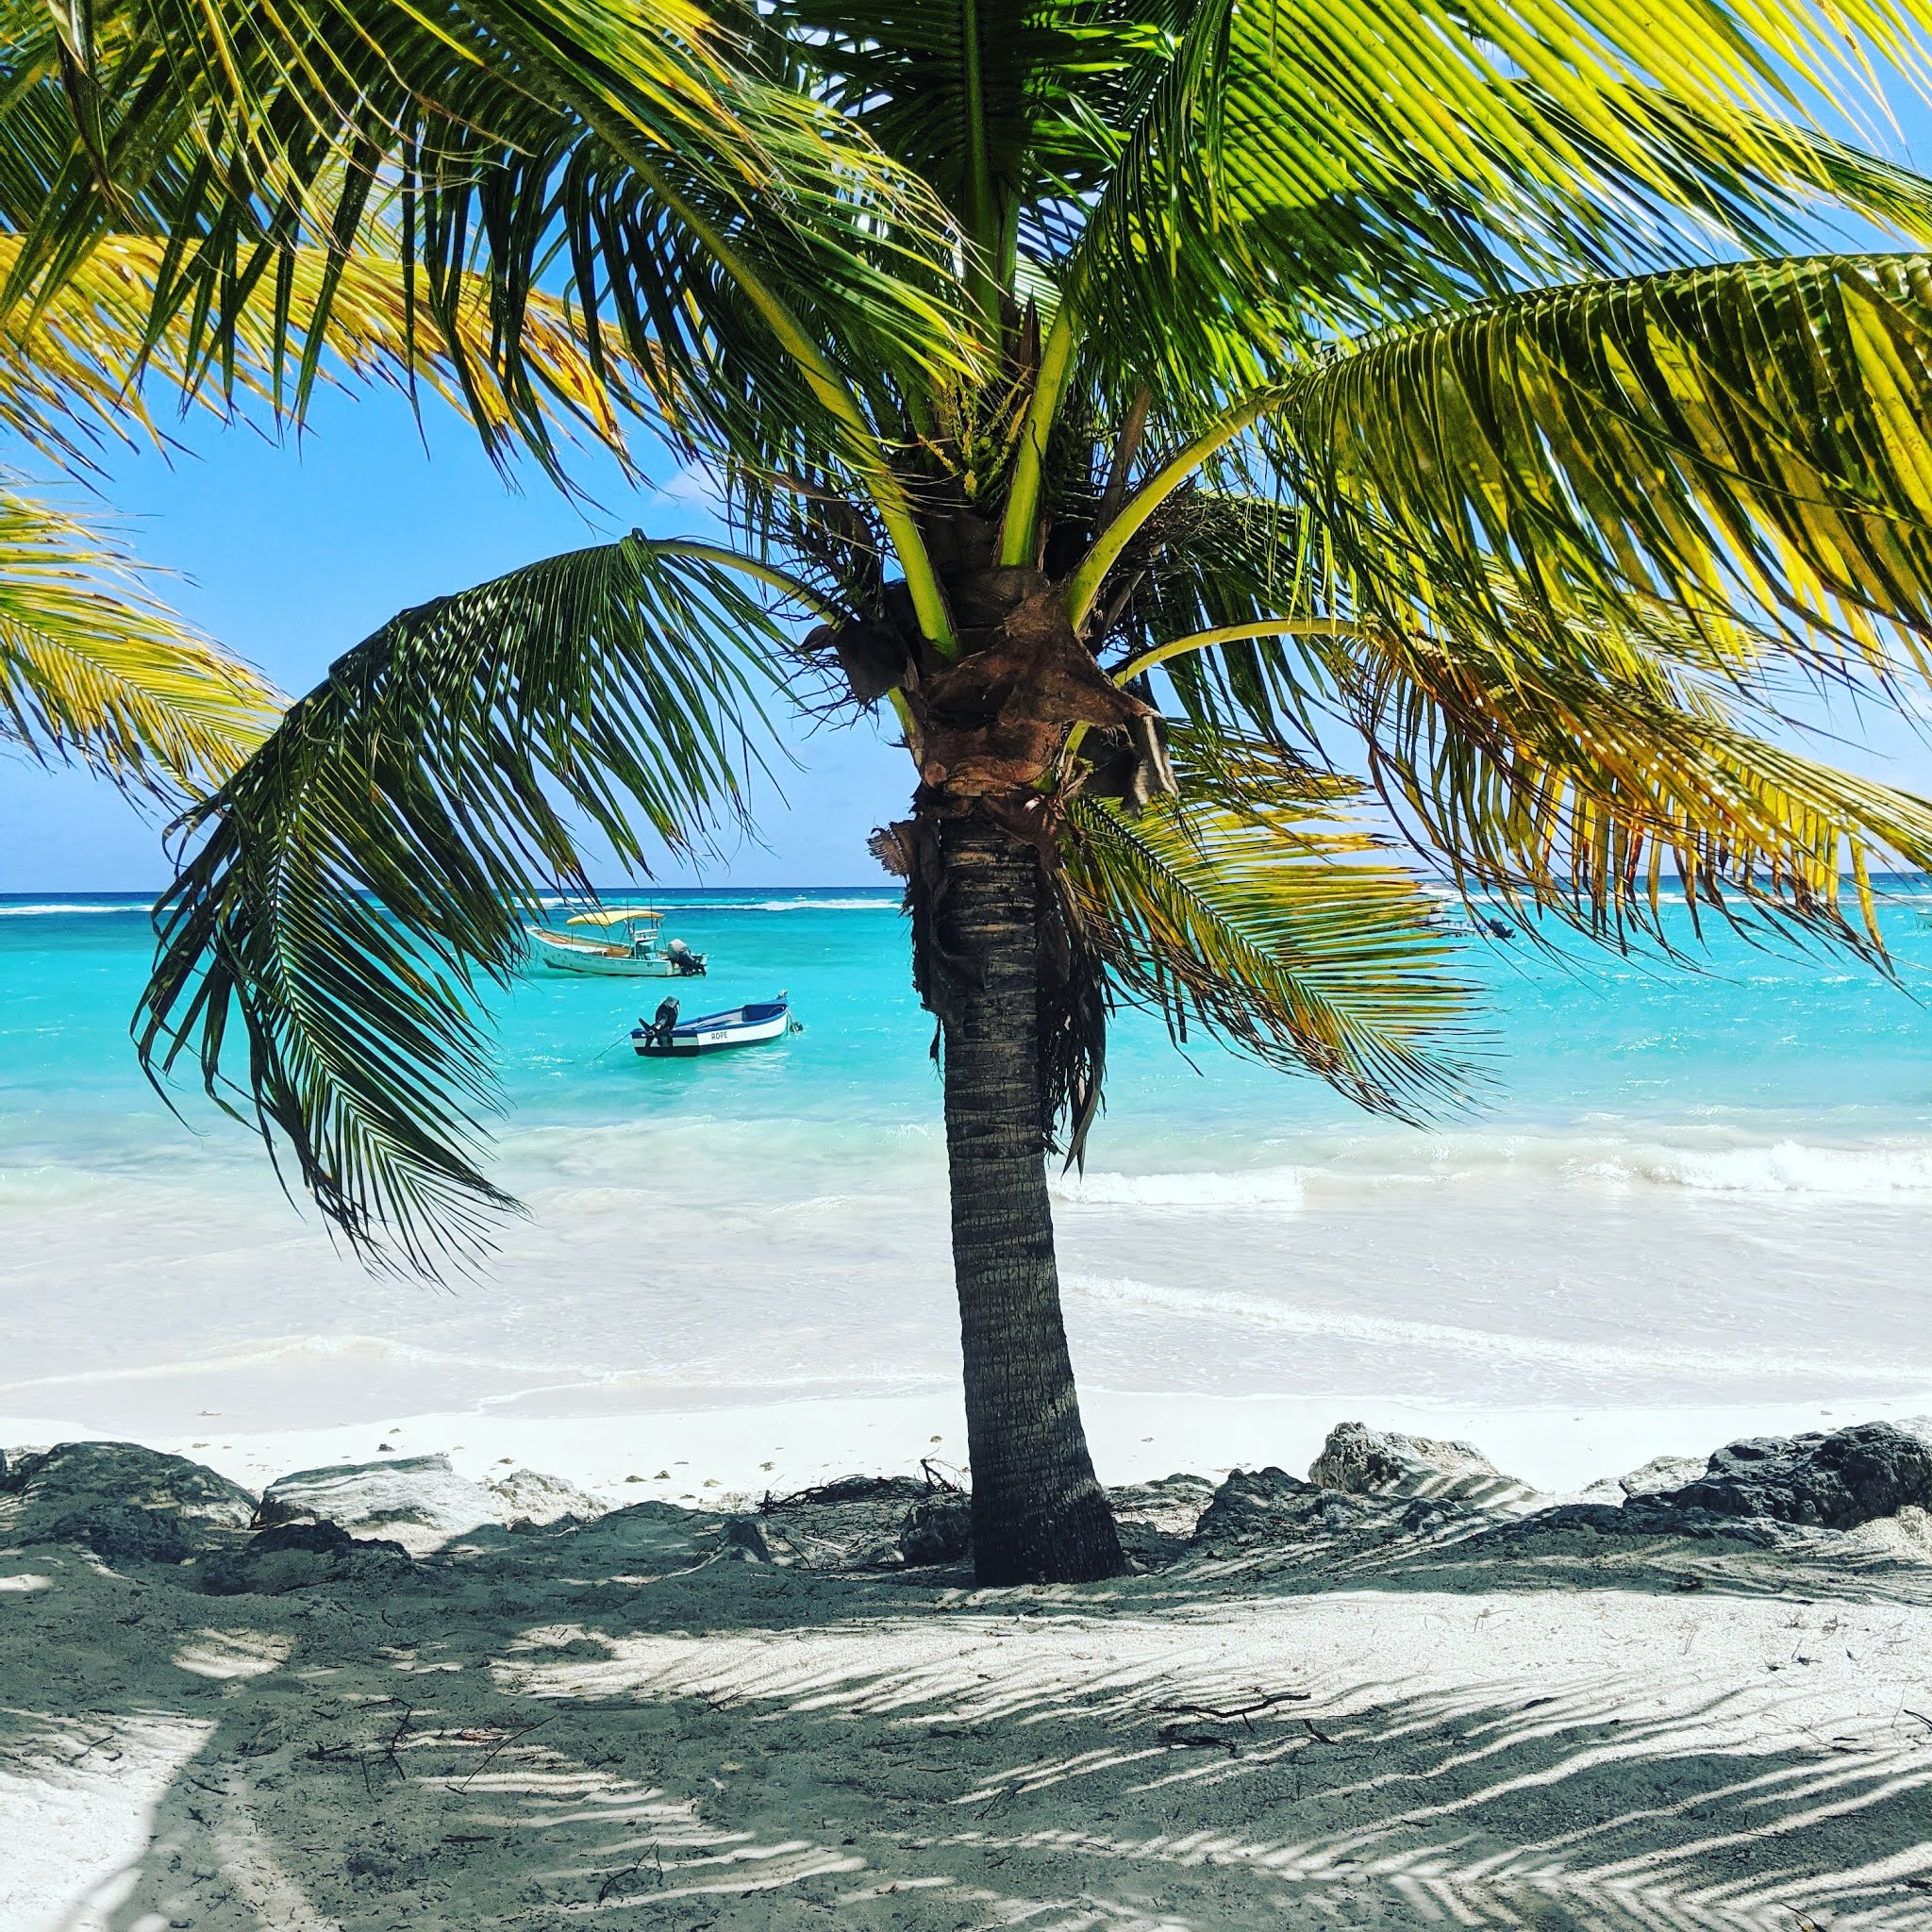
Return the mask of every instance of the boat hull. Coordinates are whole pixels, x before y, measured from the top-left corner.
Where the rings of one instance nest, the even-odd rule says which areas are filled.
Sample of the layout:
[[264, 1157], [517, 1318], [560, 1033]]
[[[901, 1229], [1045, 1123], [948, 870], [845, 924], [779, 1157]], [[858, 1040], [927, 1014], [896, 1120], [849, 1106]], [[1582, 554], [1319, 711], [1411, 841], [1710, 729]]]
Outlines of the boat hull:
[[563, 950], [545, 947], [541, 955], [545, 967], [558, 972], [589, 975], [651, 978], [672, 978], [685, 976], [663, 958], [609, 958], [577, 955]]
[[640, 1026], [632, 1034], [635, 1051], [641, 1058], [688, 1058], [781, 1040], [790, 1028], [789, 1007], [779, 1004], [737, 1008], [675, 1025], [667, 1041], [654, 1038], [649, 1027]]
[[703, 956], [692, 956], [697, 962], [695, 969], [682, 968], [662, 953], [641, 953], [616, 946], [606, 948], [578, 941], [562, 940], [542, 930], [531, 930], [530, 937], [535, 954], [550, 970], [586, 975], [668, 979], [704, 975]]

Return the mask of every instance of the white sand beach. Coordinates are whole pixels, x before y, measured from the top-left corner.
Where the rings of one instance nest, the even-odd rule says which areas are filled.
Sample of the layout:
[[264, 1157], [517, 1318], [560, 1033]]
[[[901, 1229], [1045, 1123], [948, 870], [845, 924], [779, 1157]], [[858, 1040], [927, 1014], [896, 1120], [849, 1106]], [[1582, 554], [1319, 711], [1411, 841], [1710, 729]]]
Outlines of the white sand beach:
[[[374, 1932], [386, 1927], [998, 1927], [1450, 1926], [1901, 1928], [1932, 1925], [1932, 1520], [1913, 1509], [1848, 1532], [1788, 1532], [1776, 1547], [1742, 1535], [1617, 1534], [1478, 1512], [1407, 1532], [1374, 1526], [1185, 1541], [1227, 1463], [1305, 1465], [1325, 1427], [1295, 1406], [1097, 1397], [1091, 1407], [1096, 1450], [1111, 1479], [1133, 1484], [1191, 1468], [1202, 1482], [1119, 1492], [1142, 1573], [1110, 1585], [975, 1591], [966, 1568], [819, 1567], [845, 1518], [735, 1517], [761, 1494], [957, 1454], [958, 1416], [923, 1400], [802, 1404], [588, 1422], [419, 1416], [375, 1430], [208, 1439], [192, 1456], [253, 1490], [294, 1467], [447, 1451], [458, 1477], [530, 1464], [593, 1491], [579, 1519], [419, 1540], [417, 1558], [217, 1596], [196, 1582], [211, 1564], [112, 1563], [73, 1542], [0, 1541], [0, 1924], [10, 1932]], [[1661, 1451], [1714, 1448], [1738, 1417], [1486, 1416], [1468, 1430], [1507, 1472], [1566, 1490]]]

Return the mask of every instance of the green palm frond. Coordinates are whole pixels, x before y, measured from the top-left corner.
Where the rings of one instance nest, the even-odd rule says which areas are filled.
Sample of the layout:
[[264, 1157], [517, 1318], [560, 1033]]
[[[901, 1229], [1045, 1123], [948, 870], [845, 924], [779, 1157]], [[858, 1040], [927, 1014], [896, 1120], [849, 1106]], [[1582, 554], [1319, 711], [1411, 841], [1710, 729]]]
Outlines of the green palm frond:
[[558, 557], [403, 613], [341, 658], [235, 777], [183, 822], [192, 855], [157, 910], [160, 956], [135, 1026], [143, 1062], [158, 1079], [186, 1054], [198, 1058], [208, 1092], [226, 1106], [221, 1060], [232, 1026], [245, 1035], [254, 1115], [273, 1150], [281, 1135], [325, 1212], [366, 1250], [388, 1229], [409, 1261], [427, 1270], [440, 1251], [472, 1252], [504, 1197], [480, 1171], [481, 1120], [492, 1094], [487, 1029], [474, 997], [480, 981], [507, 982], [522, 957], [521, 921], [546, 890], [587, 890], [577, 826], [588, 822], [626, 869], [644, 869], [648, 839], [682, 850], [742, 809], [744, 775], [786, 638], [763, 608], [706, 548], [632, 538]]
[[[1846, 54], [1845, 12], [1829, 0], [1768, 8], [1688, 0], [1636, 11], [1609, 0], [1553, 0], [1529, 8], [1429, 0], [1417, 8], [1378, 0], [1339, 13], [1324, 0], [1200, 0], [1160, 42], [1169, 69], [1119, 128], [1119, 158], [1071, 248], [1064, 275], [1094, 291], [1080, 304], [1092, 355], [1115, 380], [1154, 379], [1179, 419], [1280, 365], [1279, 355], [1537, 281], [1681, 266], [1730, 252], [1786, 253], [1837, 210], [1920, 243], [1932, 239], [1932, 188], [1919, 175], [1862, 154], [1808, 125], [1792, 79], [1841, 110], [1873, 98], [1868, 73]], [[1877, 44], [1914, 58], [1913, 28], [1883, 2], [1854, 9]]]
[[205, 792], [227, 777], [271, 730], [283, 700], [272, 686], [182, 624], [148, 593], [138, 570], [121, 548], [87, 525], [13, 490], [0, 488], [0, 739], [42, 759], [73, 759], [88, 764], [123, 786], [164, 796]]
[[[549, 0], [508, 11], [484, 1], [432, 15], [388, 0], [124, 0], [92, 15], [92, 52], [66, 47], [49, 12], [23, 4], [0, 15], [12, 88], [0, 106], [0, 218], [25, 237], [8, 299], [49, 299], [107, 233], [154, 233], [170, 241], [154, 327], [158, 335], [186, 320], [190, 361], [225, 357], [254, 284], [276, 285], [292, 246], [353, 249], [373, 209], [391, 209], [412, 307], [435, 319], [462, 383], [488, 381], [459, 322], [477, 279], [489, 290], [490, 366], [513, 403], [541, 385], [525, 366], [526, 323], [540, 295], [568, 279], [596, 358], [606, 339], [624, 341], [674, 435], [786, 446], [803, 425], [850, 425], [850, 408], [800, 358], [835, 341], [844, 372], [883, 390], [891, 376], [967, 366], [974, 354], [946, 272], [958, 239], [929, 192], [886, 159], [857, 125], [757, 71], [735, 38], [687, 0], [650, 0], [641, 13], [591, 0]], [[275, 341], [297, 397], [316, 372], [302, 341]], [[316, 332], [324, 336], [334, 286], [323, 282]]]
[[[1298, 508], [1290, 502], [1205, 488], [1189, 491], [1163, 508], [1122, 564], [1119, 618], [1105, 641], [1123, 663], [1191, 636], [1281, 616], [1330, 618], [1336, 604]], [[1319, 711], [1336, 696], [1327, 645], [1306, 651], [1291, 637], [1242, 639], [1168, 660], [1161, 669], [1182, 718], [1207, 728], [1260, 733], [1275, 743], [1312, 744], [1320, 736]]]
[[1363, 737], [1374, 783], [1407, 827], [1472, 890], [1492, 891], [1622, 941], [1633, 932], [1662, 939], [1662, 908], [1681, 899], [1728, 917], [1746, 911], [1871, 954], [1883, 950], [1868, 883], [1874, 871], [1932, 867], [1932, 802], [1811, 759], [1749, 730], [1738, 714], [1776, 715], [1686, 668], [1733, 669], [1753, 656], [1748, 636], [1728, 652], [1708, 648], [1712, 625], [1658, 623], [1647, 638], [1612, 634], [1594, 664], [1376, 632], [1351, 641], [1340, 681]]
[[[1180, 799], [1157, 799], [1137, 818], [1100, 799], [1076, 795], [1068, 807], [1073, 835], [1066, 883], [1088, 939], [1126, 997], [1159, 1011], [1178, 1042], [1196, 1030], [1276, 1068], [1314, 1073], [1362, 1106], [1408, 1117], [1457, 1100], [1471, 1078], [1462, 1031], [1471, 993], [1443, 970], [1453, 951], [1414, 877], [1377, 857], [1374, 839], [1334, 824], [1333, 789], [1256, 781], [1250, 777], [1217, 798], [1185, 776]], [[1298, 806], [1285, 801], [1302, 790], [1315, 793]]]
[[[391, 234], [373, 227], [350, 257], [302, 247], [289, 252], [283, 275], [257, 283], [228, 321], [224, 353], [210, 364], [213, 343], [190, 313], [177, 312], [157, 338], [152, 325], [168, 244], [149, 237], [107, 236], [43, 305], [20, 305], [0, 318], [0, 421], [57, 460], [86, 466], [97, 433], [161, 435], [146, 399], [152, 380], [163, 383], [184, 408], [193, 399], [217, 411], [253, 400], [284, 416], [301, 401], [284, 365], [314, 356], [321, 375], [431, 391], [466, 412], [494, 452], [519, 430], [549, 453], [552, 428], [587, 436], [624, 458], [625, 417], [653, 387], [616, 344], [593, 361], [579, 317], [561, 297], [533, 293], [525, 315], [518, 377], [530, 385], [527, 394], [511, 395], [492, 362], [489, 291], [480, 278], [468, 277], [461, 299], [444, 319], [413, 306]], [[16, 236], [0, 236], [0, 281], [10, 274], [23, 247]], [[454, 348], [441, 331], [445, 318], [459, 330]]]
[[1932, 633], [1932, 475], [1923, 427], [1932, 408], [1932, 257], [1875, 256], [1750, 263], [1529, 294], [1373, 338], [1294, 383], [1274, 415], [1283, 469], [1359, 612], [1400, 627], [1420, 618], [1446, 633], [1476, 631], [1502, 643], [1539, 623], [1555, 638], [1569, 619], [1670, 599], [1693, 611], [1761, 610], [1784, 621], [1795, 647], [1810, 654], [1835, 640], [1882, 678], [1923, 658], [1918, 637]]

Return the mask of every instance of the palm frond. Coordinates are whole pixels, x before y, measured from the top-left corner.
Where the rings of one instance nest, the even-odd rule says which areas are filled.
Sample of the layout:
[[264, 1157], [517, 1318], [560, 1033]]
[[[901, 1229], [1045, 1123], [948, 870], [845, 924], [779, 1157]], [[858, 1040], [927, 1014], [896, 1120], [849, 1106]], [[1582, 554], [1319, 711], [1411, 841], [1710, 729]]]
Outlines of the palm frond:
[[[1312, 1072], [1364, 1107], [1410, 1118], [1457, 1100], [1472, 1075], [1462, 1035], [1471, 993], [1443, 970], [1453, 950], [1412, 874], [1376, 857], [1373, 838], [1337, 825], [1334, 791], [1247, 778], [1224, 790], [1197, 769], [1183, 778], [1180, 799], [1158, 799], [1134, 818], [1102, 799], [1076, 795], [1068, 806], [1073, 837], [1066, 881], [1087, 936], [1124, 995], [1161, 1013], [1178, 1043], [1193, 1029], [1278, 1069]], [[1283, 798], [1314, 791], [1298, 808]]]
[[476, 1001], [483, 984], [508, 982], [524, 952], [520, 920], [548, 890], [587, 891], [577, 826], [594, 826], [625, 869], [644, 870], [649, 839], [682, 850], [742, 808], [744, 774], [786, 637], [764, 608], [719, 561], [632, 538], [558, 557], [403, 613], [342, 657], [238, 774], [183, 822], [192, 854], [157, 909], [159, 958], [135, 1025], [142, 1061], [157, 1079], [190, 1054], [211, 1097], [239, 1111], [224, 1082], [223, 1052], [236, 1024], [247, 1039], [247, 1104], [270, 1146], [292, 1149], [301, 1181], [355, 1244], [372, 1253], [386, 1229], [408, 1262], [428, 1271], [441, 1252], [475, 1253], [506, 1199], [482, 1171], [483, 1116], [491, 1097], [489, 1028]]
[[1658, 616], [1647, 637], [1608, 633], [1594, 663], [1378, 631], [1354, 640], [1339, 679], [1363, 739], [1374, 786], [1420, 844], [1441, 857], [1465, 889], [1500, 892], [1520, 907], [1554, 913], [1622, 944], [1633, 935], [1667, 940], [1663, 908], [1681, 900], [1734, 923], [1746, 915], [1877, 957], [1884, 950], [1868, 885], [1874, 872], [1932, 866], [1932, 802], [1817, 761], [1753, 732], [1739, 716], [1775, 717], [1740, 689], [1695, 674], [1746, 664], [1756, 653], [1748, 634], [1729, 652], [1710, 649], [1712, 627]]
[[1294, 385], [1275, 415], [1281, 465], [1357, 610], [1400, 629], [1421, 619], [1442, 632], [1520, 640], [1525, 622], [1557, 634], [1569, 619], [1672, 601], [1694, 612], [1766, 613], [1804, 653], [1839, 648], [1884, 681], [1924, 658], [1920, 639], [1932, 634], [1932, 475], [1923, 427], [1932, 405], [1932, 257], [1879, 256], [1753, 263], [1542, 291], [1385, 334], [1327, 360]]
[[[426, 389], [466, 412], [495, 454], [519, 434], [550, 458], [553, 432], [586, 436], [625, 459], [625, 421], [656, 385], [639, 375], [620, 344], [592, 358], [581, 319], [564, 299], [540, 291], [528, 298], [515, 378], [528, 385], [521, 394], [508, 390], [493, 360], [489, 290], [480, 277], [466, 277], [460, 301], [435, 315], [413, 304], [391, 234], [373, 225], [347, 258], [311, 247], [290, 250], [279, 276], [254, 284], [227, 321], [221, 353], [192, 313], [176, 311], [157, 339], [151, 326], [169, 250], [160, 239], [122, 235], [106, 236], [44, 303], [18, 305], [0, 319], [0, 420], [42, 452], [70, 466], [91, 467], [91, 447], [101, 433], [163, 435], [146, 402], [145, 380], [158, 375], [184, 409], [194, 400], [218, 412], [259, 403], [273, 417], [289, 418], [303, 401], [287, 365], [313, 357], [324, 379], [385, 382], [409, 394]], [[10, 275], [23, 248], [19, 236], [0, 236], [0, 281]], [[441, 331], [445, 322], [458, 331], [454, 348]]]
[[1763, 6], [1677, 0], [1636, 12], [1613, 0], [1541, 0], [1526, 8], [1493, 0], [1425, 0], [1418, 8], [1376, 0], [1338, 12], [1324, 0], [1201, 0], [1165, 42], [1171, 70], [1120, 130], [1121, 153], [1065, 269], [1091, 290], [1088, 320], [1112, 368], [1160, 380], [1173, 407], [1248, 386], [1277, 350], [1305, 351], [1330, 339], [1545, 280], [1677, 267], [1736, 251], [1784, 252], [1837, 211], [1879, 224], [1910, 242], [1932, 240], [1932, 185], [1819, 131], [1799, 93], [1852, 112], [1874, 98], [1868, 72], [1846, 49], [1856, 33], [1924, 76], [1916, 22], [1883, 0]]
[[[460, 381], [484, 380], [458, 315], [479, 277], [489, 293], [491, 367], [512, 400], [526, 395], [525, 325], [541, 291], [569, 293], [584, 317], [593, 362], [607, 339], [625, 342], [675, 435], [776, 444], [841, 420], [836, 390], [799, 359], [835, 343], [842, 378], [889, 395], [891, 377], [966, 366], [974, 353], [949, 282], [955, 235], [930, 192], [882, 156], [858, 126], [759, 72], [739, 41], [687, 0], [650, 0], [642, 13], [591, 0], [550, 0], [508, 10], [488, 0], [432, 15], [389, 0], [124, 0], [94, 14], [91, 58], [64, 47], [51, 15], [22, 5], [0, 18], [13, 87], [0, 106], [14, 140], [0, 142], [0, 215], [25, 238], [8, 299], [51, 299], [106, 233], [164, 234], [170, 242], [153, 329], [158, 337], [187, 317], [191, 361], [225, 357], [254, 285], [280, 289], [293, 247], [352, 250], [373, 208], [391, 211], [413, 311], [435, 317]], [[306, 341], [278, 336], [273, 344], [297, 398], [316, 373]], [[324, 278], [311, 337], [325, 337], [335, 285]]]
[[138, 568], [119, 546], [80, 521], [10, 489], [0, 489], [0, 738], [40, 758], [82, 761], [126, 788], [168, 797], [205, 792], [226, 778], [270, 731], [283, 701], [271, 685], [176, 619], [149, 593]]

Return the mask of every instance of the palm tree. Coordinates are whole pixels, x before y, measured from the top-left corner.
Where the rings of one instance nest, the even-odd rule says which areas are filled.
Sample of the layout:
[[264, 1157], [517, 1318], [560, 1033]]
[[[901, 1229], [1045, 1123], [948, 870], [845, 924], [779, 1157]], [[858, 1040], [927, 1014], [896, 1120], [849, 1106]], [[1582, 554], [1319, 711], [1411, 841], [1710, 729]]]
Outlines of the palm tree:
[[[1830, 769], [1777, 741], [1794, 689], [1898, 702], [1932, 632], [1932, 257], [1903, 252], [1790, 256], [1832, 222], [1896, 247], [1932, 237], [1932, 185], [1821, 132], [1802, 103], [1852, 101], [1865, 58], [1919, 72], [1910, 0], [1405, 0], [774, 1], [690, 35], [731, 125], [715, 157], [707, 125], [641, 145], [630, 40], [600, 15], [542, 13], [519, 126], [410, 146], [405, 258], [437, 273], [460, 259], [513, 292], [547, 274], [630, 347], [665, 431], [716, 468], [738, 545], [625, 538], [407, 610], [346, 654], [238, 774], [188, 817], [193, 852], [158, 912], [161, 952], [136, 1031], [157, 1075], [189, 1054], [218, 1098], [238, 1050], [258, 1120], [352, 1240], [426, 1268], [483, 1242], [501, 1198], [483, 1171], [481, 987], [516, 970], [519, 917], [542, 889], [585, 884], [576, 827], [593, 825], [631, 865], [741, 812], [744, 760], [777, 701], [891, 707], [916, 771], [910, 811], [874, 842], [908, 885], [917, 984], [940, 1028], [979, 1576], [987, 1583], [1108, 1575], [1122, 1556], [1081, 1427], [1059, 1308], [1044, 1156], [1077, 1156], [1100, 1094], [1107, 1013], [1123, 999], [1386, 1109], [1420, 1116], [1459, 1091], [1467, 1000], [1413, 872], [1377, 836], [1389, 824], [1459, 885], [1617, 944], [1667, 940], [1666, 902], [1883, 957], [1869, 879], [1876, 863], [1932, 861], [1932, 804]], [[847, 172], [824, 194], [791, 190], [808, 123]], [[436, 97], [405, 61], [382, 112]], [[210, 186], [194, 217], [210, 233], [228, 206]], [[767, 139], [785, 159], [730, 172]]]

